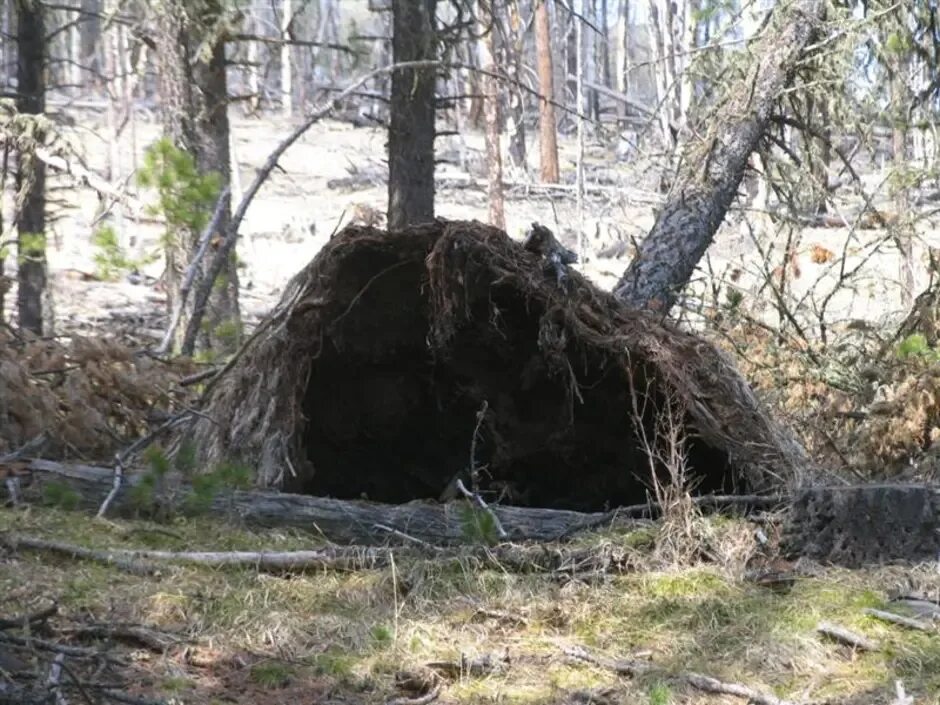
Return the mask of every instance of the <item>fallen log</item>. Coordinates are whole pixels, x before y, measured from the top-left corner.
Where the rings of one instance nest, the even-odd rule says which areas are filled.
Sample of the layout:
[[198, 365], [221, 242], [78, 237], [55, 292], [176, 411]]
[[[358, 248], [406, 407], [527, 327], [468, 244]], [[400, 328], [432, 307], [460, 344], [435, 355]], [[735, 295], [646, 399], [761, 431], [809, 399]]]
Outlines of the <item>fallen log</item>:
[[[462, 543], [467, 541], [466, 519], [469, 508], [465, 502], [438, 503], [426, 500], [417, 500], [399, 505], [328, 498], [260, 490], [246, 491], [222, 491], [213, 499], [210, 511], [232, 517], [253, 526], [294, 528], [322, 535], [335, 542], [366, 545], [387, 544], [389, 540], [436, 545]], [[494, 505], [489, 507], [505, 530], [505, 541], [553, 541], [568, 538], [581, 531], [618, 526], [632, 526], [657, 513], [655, 502], [592, 513], [563, 510]], [[79, 506], [97, 510], [103, 498], [114, 492], [111, 506], [117, 514], [133, 514], [136, 509], [131, 490], [141, 482], [142, 474], [128, 473], [115, 493], [114, 471], [110, 468], [34, 459], [28, 462], [25, 499], [35, 499], [45, 497], [45, 488], [53, 484], [66, 485], [76, 493]], [[705, 495], [691, 499], [701, 509], [734, 509], [743, 511], [773, 508], [785, 503], [786, 497], [779, 495]], [[191, 490], [184, 482], [173, 490], [177, 496], [184, 497]]]
[[[397, 532], [430, 544], [453, 544], [467, 541], [465, 525], [467, 506], [464, 502], [439, 503], [418, 500], [399, 505], [335, 499], [266, 491], [233, 491], [220, 492], [213, 500], [210, 511], [214, 514], [224, 514], [254, 526], [295, 528], [322, 535], [333, 541], [357, 544], [386, 544]], [[506, 531], [508, 541], [552, 541], [588, 528], [597, 528], [614, 524], [627, 525], [634, 521], [615, 511], [594, 513], [506, 506], [492, 507]], [[113, 469], [101, 467], [33, 459], [26, 469], [31, 476], [23, 483], [26, 500], [46, 497], [44, 488], [57, 484], [67, 486], [74, 491], [82, 508], [97, 509], [103, 498], [113, 489]], [[115, 514], [133, 514], [135, 507], [131, 490], [140, 483], [142, 474], [127, 474], [111, 505]], [[182, 483], [176, 492], [184, 497], [189, 489]]]

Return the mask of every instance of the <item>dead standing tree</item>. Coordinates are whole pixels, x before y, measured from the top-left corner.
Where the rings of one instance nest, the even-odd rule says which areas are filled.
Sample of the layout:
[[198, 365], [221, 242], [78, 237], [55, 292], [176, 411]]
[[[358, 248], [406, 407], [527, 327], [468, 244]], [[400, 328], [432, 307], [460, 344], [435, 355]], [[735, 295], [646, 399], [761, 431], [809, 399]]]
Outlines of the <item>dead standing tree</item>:
[[729, 88], [728, 100], [716, 105], [707, 119], [700, 120], [708, 128], [705, 134], [686, 146], [674, 185], [653, 227], [616, 287], [614, 295], [629, 305], [666, 313], [675, 303], [678, 293], [689, 280], [735, 197], [749, 158], [766, 132], [778, 99], [791, 82], [823, 20], [825, 3], [821, 0], [791, 0], [777, 5], [751, 50], [753, 58], [747, 69]]

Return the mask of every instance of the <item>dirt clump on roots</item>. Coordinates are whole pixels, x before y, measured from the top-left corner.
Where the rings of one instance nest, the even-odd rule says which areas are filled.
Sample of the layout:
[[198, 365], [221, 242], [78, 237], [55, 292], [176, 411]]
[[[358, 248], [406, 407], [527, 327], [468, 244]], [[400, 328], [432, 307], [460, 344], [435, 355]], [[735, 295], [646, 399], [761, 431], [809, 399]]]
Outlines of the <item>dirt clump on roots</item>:
[[679, 416], [688, 475], [698, 493], [760, 491], [795, 480], [809, 466], [801, 446], [766, 414], [728, 358], [710, 344], [645, 313], [629, 309], [573, 271], [562, 282], [545, 262], [497, 229], [479, 223], [438, 221], [398, 232], [351, 226], [336, 236], [289, 284], [281, 301], [235, 361], [207, 390], [205, 412], [186, 433], [207, 465], [232, 459], [256, 468], [256, 485], [307, 494], [398, 503], [414, 499], [438, 499], [455, 476], [466, 475], [471, 462], [480, 469], [480, 487], [508, 504], [585, 510], [645, 502], [654, 472], [667, 473], [666, 461], [649, 462], [648, 447], [664, 452], [657, 435], [665, 408]]

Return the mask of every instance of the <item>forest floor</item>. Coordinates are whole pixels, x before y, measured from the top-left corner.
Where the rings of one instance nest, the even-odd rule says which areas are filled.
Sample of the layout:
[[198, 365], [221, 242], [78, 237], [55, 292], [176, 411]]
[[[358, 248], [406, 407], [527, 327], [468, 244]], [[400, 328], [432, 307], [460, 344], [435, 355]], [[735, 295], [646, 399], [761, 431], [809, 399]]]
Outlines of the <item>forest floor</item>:
[[[746, 686], [767, 696], [766, 703], [833, 703], [857, 705], [894, 703], [898, 680], [915, 705], [940, 704], [940, 630], [921, 632], [874, 620], [863, 609], [885, 607], [893, 594], [919, 590], [937, 596], [940, 580], [935, 565], [854, 571], [803, 564], [791, 571], [796, 579], [770, 587], [751, 581], [744, 566], [755, 560], [754, 526], [740, 519], [696, 519], [698, 539], [711, 560], [690, 560], [662, 527], [648, 526], [582, 536], [576, 544], [624, 549], [631, 567], [615, 574], [523, 572], [452, 552], [425, 559], [403, 558], [385, 569], [270, 573], [250, 568], [214, 568], [166, 564], [158, 575], [141, 576], [107, 565], [21, 549], [0, 552], [0, 592], [4, 597], [2, 618], [36, 613], [55, 603], [59, 612], [33, 627], [32, 637], [106, 654], [110, 661], [91, 676], [93, 656], [65, 656], [64, 664], [93, 688], [103, 681], [127, 695], [183, 705], [235, 703], [382, 703], [420, 696], [440, 673], [440, 703], [647, 703], [654, 705], [746, 702], [742, 698], [705, 693], [688, 682], [690, 672]], [[159, 524], [137, 520], [99, 520], [59, 508], [0, 509], [0, 536], [26, 535], [102, 549], [125, 549], [285, 551], [324, 545], [308, 536], [273, 530], [259, 532], [219, 525], [218, 519], [190, 518]], [[0, 631], [0, 660], [6, 670], [47, 672], [54, 654], [11, 645], [6, 635], [22, 633], [8, 627]], [[632, 678], [566, 655], [579, 646], [595, 656], [639, 661], [650, 669]], [[875, 642], [874, 651], [859, 651], [816, 633], [822, 620], [845, 627]], [[422, 691], [404, 689], [401, 672], [428, 678]], [[493, 668], [468, 669], [465, 664], [487, 656]], [[148, 638], [134, 637], [132, 626], [143, 627]], [[111, 638], [102, 636], [101, 627], [115, 629]]]

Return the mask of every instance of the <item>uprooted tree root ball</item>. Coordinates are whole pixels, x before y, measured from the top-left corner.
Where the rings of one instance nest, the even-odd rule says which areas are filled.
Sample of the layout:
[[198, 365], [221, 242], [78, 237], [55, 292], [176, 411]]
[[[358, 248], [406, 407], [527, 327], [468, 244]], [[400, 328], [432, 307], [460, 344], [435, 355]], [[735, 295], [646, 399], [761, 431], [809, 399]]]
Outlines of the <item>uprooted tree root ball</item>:
[[733, 364], [710, 344], [644, 313], [630, 310], [574, 272], [561, 282], [536, 254], [526, 251], [501, 231], [478, 223], [440, 221], [396, 232], [351, 226], [335, 237], [289, 284], [282, 300], [235, 362], [207, 391], [206, 416], [198, 418], [186, 433], [208, 465], [228, 458], [257, 467], [257, 485], [299, 493], [390, 502], [439, 497], [454, 477], [478, 467], [481, 487], [510, 504], [587, 510], [645, 501], [651, 484], [650, 449], [663, 457], [653, 464], [665, 477], [671, 462], [661, 420], [668, 411], [679, 420], [679, 449], [686, 454], [687, 476], [697, 492], [758, 491], [796, 478], [808, 467], [804, 451], [761, 408]]

